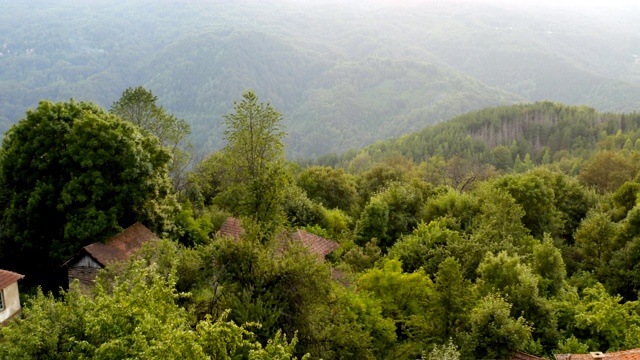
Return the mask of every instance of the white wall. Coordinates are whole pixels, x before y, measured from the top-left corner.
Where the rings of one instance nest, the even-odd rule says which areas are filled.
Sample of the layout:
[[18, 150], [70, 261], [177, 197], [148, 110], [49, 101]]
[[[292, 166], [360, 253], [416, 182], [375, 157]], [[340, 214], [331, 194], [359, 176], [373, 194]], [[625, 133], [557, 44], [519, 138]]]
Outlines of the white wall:
[[12, 316], [21, 309], [19, 297], [18, 286], [17, 281], [4, 289], [4, 302], [5, 308], [0, 311], [0, 324], [6, 320]]

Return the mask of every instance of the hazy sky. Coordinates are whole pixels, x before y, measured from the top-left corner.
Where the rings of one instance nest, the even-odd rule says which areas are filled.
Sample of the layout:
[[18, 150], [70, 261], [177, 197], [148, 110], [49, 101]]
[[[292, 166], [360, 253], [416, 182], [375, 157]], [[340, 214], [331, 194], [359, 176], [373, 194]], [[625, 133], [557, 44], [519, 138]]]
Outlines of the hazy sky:
[[[640, 7], [640, 1], [636, 0], [476, 0], [479, 2], [487, 2], [516, 5], [540, 5], [542, 4], [551, 6], [585, 8], [586, 7], [610, 7], [629, 6]], [[474, 0], [469, 2], [475, 2]]]

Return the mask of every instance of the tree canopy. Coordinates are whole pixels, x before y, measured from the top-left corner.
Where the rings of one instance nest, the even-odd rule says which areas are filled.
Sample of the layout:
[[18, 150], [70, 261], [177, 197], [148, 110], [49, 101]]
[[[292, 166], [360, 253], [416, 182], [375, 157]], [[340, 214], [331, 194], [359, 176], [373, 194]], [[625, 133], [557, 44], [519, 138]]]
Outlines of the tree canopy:
[[173, 182], [174, 188], [180, 189], [184, 186], [185, 168], [189, 165], [191, 145], [187, 137], [191, 131], [188, 123], [172, 114], [167, 113], [163, 107], [157, 104], [158, 99], [153, 93], [141, 86], [134, 88], [127, 88], [122, 94], [121, 98], [114, 102], [111, 107], [110, 112], [135, 125], [146, 135], [152, 135], [157, 137], [162, 145], [166, 147], [171, 153], [170, 172]]
[[138, 221], [143, 221], [152, 228], [161, 232], [170, 229], [172, 221], [169, 216], [174, 204], [167, 168], [170, 156], [156, 138], [143, 135], [132, 125], [90, 103], [71, 101], [58, 103], [41, 102], [37, 109], [28, 111], [27, 116], [11, 128], [5, 137], [2, 146], [2, 160], [0, 164], [0, 206], [2, 213], [2, 236], [0, 240], [0, 258], [4, 264], [9, 264], [29, 275], [39, 266], [55, 268], [85, 245], [105, 238]]
[[221, 150], [221, 162], [224, 169], [220, 196], [227, 205], [231, 207], [240, 215], [245, 216], [262, 225], [265, 229], [282, 221], [283, 211], [282, 207], [285, 191], [285, 186], [289, 181], [282, 141], [285, 134], [282, 128], [282, 114], [278, 112], [269, 104], [260, 103], [256, 94], [250, 90], [243, 93], [241, 102], [234, 102], [234, 111], [224, 116], [224, 122], [227, 127], [224, 134], [228, 144]]

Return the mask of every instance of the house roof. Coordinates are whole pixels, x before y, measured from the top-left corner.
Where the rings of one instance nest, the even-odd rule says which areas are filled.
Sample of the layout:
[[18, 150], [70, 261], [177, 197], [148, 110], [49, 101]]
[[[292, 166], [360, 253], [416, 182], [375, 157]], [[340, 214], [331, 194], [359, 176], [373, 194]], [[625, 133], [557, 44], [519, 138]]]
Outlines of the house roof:
[[640, 360], [640, 348], [636, 348], [638, 349], [627, 350], [608, 353], [594, 352], [587, 354], [556, 354], [555, 356], [557, 360], [593, 360], [597, 359], [612, 360]]
[[[298, 230], [286, 237], [299, 242], [311, 253], [317, 256], [323, 260], [326, 256], [339, 247], [338, 243], [334, 241], [312, 234], [304, 230]], [[220, 235], [230, 237], [237, 240], [244, 234], [244, 230], [242, 227], [241, 220], [231, 217], [226, 219], [218, 233]]]
[[241, 223], [240, 219], [230, 217], [226, 219], [218, 233], [222, 236], [230, 237], [234, 239], [239, 240], [244, 233], [244, 230]]
[[511, 356], [510, 360], [546, 360], [543, 358], [539, 357], [519, 351], [517, 352]]
[[299, 230], [292, 234], [292, 238], [301, 242], [311, 253], [316, 255], [322, 258], [324, 258], [339, 247], [338, 243], [305, 231], [306, 230]]
[[84, 247], [83, 250], [92, 256], [99, 263], [104, 266], [111, 262], [126, 260], [147, 241], [158, 239], [158, 237], [141, 223], [137, 222], [111, 238], [104, 243], [100, 242], [93, 243]]
[[11, 271], [3, 270], [0, 269], [0, 290], [1, 290], [14, 283], [23, 278], [25, 276]]

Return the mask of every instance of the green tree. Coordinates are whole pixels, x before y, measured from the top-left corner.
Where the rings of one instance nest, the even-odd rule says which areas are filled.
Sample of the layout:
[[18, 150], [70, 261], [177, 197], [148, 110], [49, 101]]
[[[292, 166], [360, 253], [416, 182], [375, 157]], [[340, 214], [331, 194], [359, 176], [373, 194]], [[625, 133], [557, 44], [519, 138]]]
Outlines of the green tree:
[[583, 168], [578, 177], [583, 184], [593, 187], [600, 192], [611, 192], [617, 189], [624, 183], [633, 179], [638, 172], [638, 166], [633, 160], [618, 152], [612, 151], [604, 151], [596, 154], [592, 160]]
[[127, 88], [122, 94], [121, 98], [112, 104], [110, 112], [139, 127], [144, 134], [157, 136], [161, 144], [169, 149], [172, 155], [170, 167], [170, 173], [175, 190], [181, 190], [184, 186], [186, 175], [185, 171], [189, 164], [191, 156], [189, 152], [192, 148], [187, 136], [191, 133], [189, 123], [171, 114], [167, 113], [163, 107], [157, 105], [158, 98], [149, 90], [141, 86], [134, 88]]
[[379, 300], [382, 307], [382, 315], [394, 320], [396, 324], [396, 332], [398, 336], [398, 342], [394, 349], [389, 349], [384, 358], [393, 358], [402, 354], [402, 358], [415, 358], [420, 355], [426, 345], [424, 340], [432, 333], [432, 325], [428, 320], [428, 306], [433, 290], [433, 283], [423, 270], [419, 270], [412, 273], [403, 273], [401, 261], [395, 259], [384, 259], [374, 268], [368, 270], [358, 278], [359, 290], [369, 292], [375, 298]]
[[393, 245], [393, 244], [401, 235], [410, 233], [418, 225], [418, 215], [424, 199], [424, 192], [413, 184], [398, 182], [390, 182], [386, 189], [371, 198], [370, 202], [364, 209], [356, 226], [356, 242], [363, 245], [368, 241], [375, 237], [380, 241], [380, 248], [384, 251]]
[[171, 195], [171, 184], [166, 172], [170, 156], [154, 137], [144, 136], [132, 125], [90, 103], [77, 103], [73, 101], [54, 104], [43, 100], [37, 109], [28, 111], [27, 116], [10, 129], [3, 141], [0, 180], [3, 235], [0, 239], [0, 256], [3, 266], [26, 273], [34, 283], [42, 283], [61, 262], [75, 253], [83, 246], [105, 238], [140, 220], [160, 233], [172, 229], [171, 215], [175, 209], [175, 200]]
[[305, 169], [299, 174], [297, 181], [298, 186], [304, 189], [310, 199], [315, 200], [319, 202], [329, 209], [338, 208], [351, 213], [358, 201], [358, 197], [355, 180], [341, 169], [335, 169], [328, 167], [320, 167], [316, 166]]
[[455, 258], [449, 257], [441, 263], [435, 276], [434, 292], [430, 303], [431, 315], [431, 320], [438, 338], [442, 341], [457, 337], [462, 331], [466, 329], [469, 319], [469, 313], [476, 298], [472, 289], [471, 284], [468, 280], [464, 279], [460, 264]]
[[552, 348], [556, 346], [558, 339], [557, 327], [552, 308], [549, 302], [539, 296], [538, 279], [534, 276], [530, 267], [522, 263], [520, 258], [516, 256], [509, 256], [506, 252], [502, 252], [497, 255], [488, 254], [478, 268], [479, 279], [476, 284], [483, 295], [499, 293], [512, 305], [511, 312], [512, 317], [522, 316], [534, 327], [533, 332], [537, 340], [541, 340], [544, 346]]
[[525, 345], [531, 340], [531, 328], [522, 317], [515, 319], [510, 316], [511, 309], [511, 305], [502, 298], [502, 297], [490, 294], [483, 298], [476, 308], [472, 311], [470, 316], [471, 330], [468, 337], [468, 343], [463, 351], [468, 353], [465, 355], [478, 359], [507, 359], [514, 351], [523, 350]]
[[609, 295], [602, 284], [598, 283], [594, 286], [584, 290], [584, 295], [576, 308], [575, 323], [580, 340], [584, 338], [591, 349], [602, 351], [612, 351], [632, 348], [640, 345], [638, 335], [640, 328], [640, 315], [638, 311], [638, 303], [633, 301], [621, 303], [622, 297], [618, 295], [614, 296]]
[[494, 186], [499, 189], [502, 189], [509, 193], [515, 200], [524, 209], [525, 213], [522, 219], [522, 223], [530, 230], [532, 235], [541, 239], [545, 231], [553, 235], [560, 233], [563, 227], [564, 223], [561, 215], [554, 204], [555, 199], [553, 189], [549, 187], [537, 176], [531, 173], [521, 175], [509, 175], [501, 177], [494, 182]]
[[[461, 256], [465, 252], [469, 254], [468, 247], [461, 251], [461, 247], [469, 244], [468, 240], [457, 231], [447, 228], [447, 225], [452, 222], [450, 218], [440, 218], [427, 224], [422, 223], [410, 234], [404, 236], [390, 248], [388, 254], [389, 258], [394, 258], [398, 259], [402, 262], [404, 271], [412, 272], [422, 268], [429, 274], [435, 274], [443, 261], [449, 257], [454, 256]], [[475, 266], [473, 270], [475, 273]]]
[[99, 279], [91, 295], [83, 295], [76, 283], [57, 300], [40, 292], [25, 305], [23, 318], [11, 322], [7, 327], [0, 329], [0, 359], [76, 359], [80, 358], [109, 359], [135, 358], [140, 359], [202, 359], [206, 358], [225, 359], [244, 357], [251, 359], [291, 359], [296, 341], [295, 337], [289, 344], [279, 333], [263, 348], [246, 328], [226, 320], [226, 313], [216, 320], [209, 317], [192, 326], [189, 313], [177, 305], [177, 301], [182, 295], [175, 291], [176, 276], [175, 267], [166, 275], [159, 272], [156, 266], [145, 266], [144, 261], [137, 261], [125, 266], [114, 278], [114, 283]]
[[533, 252], [533, 270], [538, 276], [538, 282], [541, 293], [548, 296], [555, 296], [563, 288], [566, 277], [566, 270], [561, 251], [553, 245], [551, 238], [546, 235], [541, 244], [534, 245]]
[[620, 224], [612, 222], [607, 215], [598, 211], [591, 211], [587, 216], [580, 224], [574, 235], [575, 239], [575, 247], [577, 254], [581, 257], [578, 265], [581, 269], [589, 271], [598, 271], [605, 268], [607, 263], [611, 258], [614, 252], [622, 246], [618, 240], [622, 228]]
[[355, 232], [355, 240], [357, 244], [364, 246], [368, 242], [375, 238], [379, 241], [384, 243], [386, 247], [389, 243], [389, 239], [387, 234], [389, 218], [389, 207], [384, 201], [378, 198], [373, 198], [364, 209], [356, 225]]
[[257, 95], [250, 90], [243, 93], [241, 102], [234, 102], [234, 111], [224, 116], [224, 123], [227, 128], [224, 133], [228, 144], [221, 150], [224, 169], [221, 197], [226, 205], [238, 214], [246, 216], [258, 223], [269, 233], [275, 233], [273, 227], [283, 222], [284, 216], [282, 205], [285, 194], [285, 188], [291, 180], [286, 166], [282, 140], [286, 133], [282, 129], [282, 114], [278, 112], [269, 104], [259, 103]]

